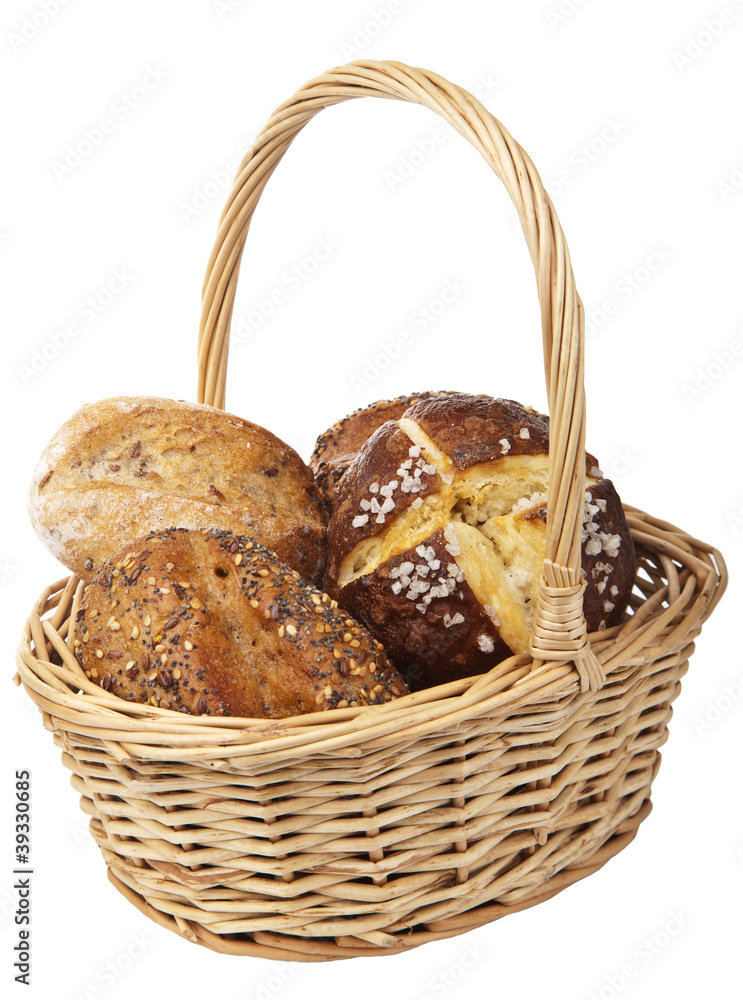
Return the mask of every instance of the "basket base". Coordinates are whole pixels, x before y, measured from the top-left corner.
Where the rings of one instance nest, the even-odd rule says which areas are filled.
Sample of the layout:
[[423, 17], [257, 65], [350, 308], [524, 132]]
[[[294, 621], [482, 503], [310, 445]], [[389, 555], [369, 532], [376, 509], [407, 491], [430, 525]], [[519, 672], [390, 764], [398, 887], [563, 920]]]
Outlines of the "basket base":
[[433, 941], [453, 937], [548, 900], [570, 886], [597, 871], [633, 841], [640, 823], [651, 813], [652, 803], [647, 798], [640, 809], [620, 825], [613, 836], [589, 858], [562, 870], [514, 904], [489, 903], [478, 906], [457, 916], [412, 928], [397, 935], [380, 933], [379, 938], [386, 940], [384, 944], [363, 941], [356, 937], [340, 938], [311, 938], [271, 932], [219, 936], [192, 921], [175, 918], [159, 910], [118, 878], [111, 867], [108, 871], [108, 879], [124, 897], [151, 920], [191, 942], [221, 953], [283, 961], [319, 962], [350, 958], [397, 954]]

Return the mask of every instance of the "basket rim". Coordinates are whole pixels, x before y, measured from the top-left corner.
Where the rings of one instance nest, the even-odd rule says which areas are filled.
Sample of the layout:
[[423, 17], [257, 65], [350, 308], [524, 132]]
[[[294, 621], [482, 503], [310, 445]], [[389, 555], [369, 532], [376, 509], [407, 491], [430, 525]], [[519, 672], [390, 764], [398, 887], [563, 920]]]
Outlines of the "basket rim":
[[[216, 767], [221, 759], [258, 756], [279, 761], [310, 750], [319, 755], [351, 757], [384, 746], [456, 730], [460, 722], [475, 717], [489, 717], [494, 738], [524, 738], [567, 723], [586, 700], [571, 662], [538, 665], [526, 654], [507, 658], [487, 673], [412, 693], [381, 705], [319, 712], [276, 720], [233, 717], [190, 716], [151, 706], [127, 702], [88, 680], [66, 643], [68, 629], [85, 585], [73, 575], [44, 588], [22, 632], [16, 655], [17, 679], [42, 712], [48, 725], [119, 745], [119, 759], [190, 760]], [[655, 582], [643, 581], [649, 592], [622, 624], [591, 635], [592, 647], [607, 674], [641, 658], [657, 659], [680, 650], [696, 637], [727, 587], [727, 570], [720, 552], [665, 521], [624, 506], [638, 553], [638, 573], [647, 554], [656, 559]], [[660, 579], [658, 565], [666, 572], [667, 582]], [[44, 648], [44, 660], [36, 653]]]

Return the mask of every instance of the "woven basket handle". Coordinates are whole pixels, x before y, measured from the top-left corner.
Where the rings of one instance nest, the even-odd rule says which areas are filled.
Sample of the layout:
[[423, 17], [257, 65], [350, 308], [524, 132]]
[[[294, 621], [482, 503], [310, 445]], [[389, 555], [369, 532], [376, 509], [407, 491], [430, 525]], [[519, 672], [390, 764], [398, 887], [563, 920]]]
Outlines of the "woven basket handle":
[[224, 409], [230, 325], [241, 257], [253, 213], [267, 181], [297, 134], [321, 109], [351, 98], [371, 96], [403, 100], [426, 106], [444, 118], [479, 151], [504, 184], [518, 212], [536, 274], [541, 313], [545, 370], [550, 416], [550, 499], [548, 510], [546, 554], [535, 615], [531, 652], [537, 665], [545, 661], [574, 661], [583, 690], [601, 688], [605, 674], [588, 644], [582, 605], [583, 589], [580, 567], [585, 475], [584, 317], [563, 232], [552, 204], [530, 158], [508, 132], [472, 95], [433, 73], [399, 63], [362, 60], [338, 67], [308, 82], [275, 111], [241, 164], [223, 212], [205, 277], [199, 338], [198, 400]]

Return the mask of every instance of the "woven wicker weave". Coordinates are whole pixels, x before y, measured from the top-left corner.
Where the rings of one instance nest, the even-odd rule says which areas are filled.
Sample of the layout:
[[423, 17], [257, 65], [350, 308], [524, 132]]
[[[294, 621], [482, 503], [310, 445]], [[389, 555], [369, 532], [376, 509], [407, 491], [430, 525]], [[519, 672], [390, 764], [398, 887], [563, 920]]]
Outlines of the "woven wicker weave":
[[724, 590], [727, 574], [718, 552], [663, 521], [627, 508], [638, 557], [638, 577], [625, 623], [586, 638], [579, 568], [584, 485], [583, 315], [562, 230], [534, 167], [525, 152], [473, 96], [433, 74], [395, 63], [363, 61], [334, 70], [308, 83], [275, 112], [241, 166], [222, 218], [205, 282], [199, 348], [199, 400], [223, 408], [229, 328], [241, 255], [253, 211], [266, 182], [296, 134], [322, 108], [356, 96], [378, 96], [420, 103], [441, 115], [479, 150], [506, 187], [518, 211], [537, 276], [551, 424], [551, 497], [547, 552], [531, 654], [510, 658], [482, 676], [422, 691], [380, 706], [320, 713], [278, 721], [188, 716], [122, 701], [87, 680], [65, 642], [83, 587], [74, 576], [44, 590], [27, 623], [18, 651], [19, 677], [60, 747], [114, 885], [152, 919], [195, 942], [223, 952], [308, 961], [394, 952], [471, 929], [547, 898], [596, 870], [630, 842], [650, 809], [649, 795], [672, 710], [696, 635]]

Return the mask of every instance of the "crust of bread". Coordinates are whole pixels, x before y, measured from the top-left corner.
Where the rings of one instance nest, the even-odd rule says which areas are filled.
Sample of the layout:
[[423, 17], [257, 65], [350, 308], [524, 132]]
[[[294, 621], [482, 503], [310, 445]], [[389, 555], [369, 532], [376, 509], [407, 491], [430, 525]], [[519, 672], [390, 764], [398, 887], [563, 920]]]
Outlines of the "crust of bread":
[[150, 704], [189, 714], [279, 718], [343, 707], [381, 703], [406, 693], [405, 684], [386, 656], [381, 644], [324, 593], [308, 586], [272, 552], [253, 539], [226, 531], [192, 531], [173, 529], [153, 533], [127, 547], [108, 560], [86, 588], [71, 632], [75, 655], [91, 681], [129, 701]]
[[64, 564], [87, 581], [106, 558], [129, 542], [155, 529], [171, 527], [227, 529], [254, 536], [274, 551], [309, 582], [320, 583], [325, 562], [327, 511], [310, 470], [292, 448], [262, 427], [212, 407], [152, 397], [117, 397], [86, 405], [58, 430], [43, 453], [34, 474], [28, 504], [31, 520], [44, 545]]
[[381, 425], [390, 420], [397, 421], [409, 407], [420, 401], [437, 396], [451, 394], [447, 391], [426, 391], [402, 396], [389, 400], [379, 400], [366, 407], [359, 408], [340, 420], [318, 437], [310, 461], [318, 487], [328, 502], [332, 504], [337, 486], [359, 450]]
[[[511, 653], [465, 579], [460, 579], [456, 559], [446, 548], [448, 541], [439, 529], [414, 548], [400, 552], [369, 574], [359, 577], [343, 588], [339, 595], [344, 607], [378, 637], [398, 665], [411, 687], [418, 689], [482, 673]], [[404, 585], [396, 595], [400, 567], [414, 566], [411, 576], [429, 586], [414, 599], [407, 598]], [[448, 594], [431, 598], [424, 613], [417, 606], [433, 588], [447, 590]], [[440, 563], [436, 570], [429, 569], [431, 563]]]
[[[510, 400], [453, 394], [418, 402], [370, 438], [361, 448], [339, 485], [329, 527], [329, 556], [325, 588], [382, 640], [389, 655], [403, 672], [423, 663], [422, 673], [410, 680], [417, 687], [487, 670], [506, 655], [528, 651], [539, 579], [546, 545], [546, 521], [549, 498], [549, 424], [547, 418]], [[621, 502], [612, 484], [600, 476], [594, 456], [586, 455], [587, 482], [582, 569], [587, 583], [583, 608], [589, 631], [602, 630], [621, 621], [635, 577], [634, 547]], [[448, 540], [450, 555], [463, 573], [461, 592], [467, 596], [455, 626], [448, 606], [440, 615], [431, 610], [445, 607], [436, 600], [431, 605], [407, 584], [393, 591], [387, 581], [395, 566], [415, 559], [408, 554], [443, 533]], [[397, 477], [400, 445], [389, 446], [405, 439], [414, 441], [429, 469], [434, 488], [415, 511], [397, 489], [393, 495], [395, 506], [382, 525], [353, 527], [353, 519], [372, 479], [379, 484]], [[491, 623], [491, 633], [479, 627], [484, 618]]]
[[[334, 504], [336, 515], [331, 519], [333, 535], [329, 534], [327, 579], [336, 580], [341, 577], [341, 564], [349, 553], [362, 543], [382, 535], [400, 515], [420, 509], [424, 503], [430, 509], [431, 499], [441, 493], [445, 485], [437, 472], [425, 472], [425, 468], [431, 469], [413, 442], [395, 421], [388, 421], [376, 430], [350, 467], [337, 489]], [[370, 505], [383, 504], [386, 498], [380, 491], [395, 482], [394, 495], [394, 509], [387, 514], [374, 511]], [[400, 471], [406, 462], [410, 462], [410, 468], [403, 470], [416, 480], [406, 492], [403, 488], [405, 480]], [[412, 508], [418, 498], [422, 503]], [[357, 522], [366, 517], [364, 524]]]

